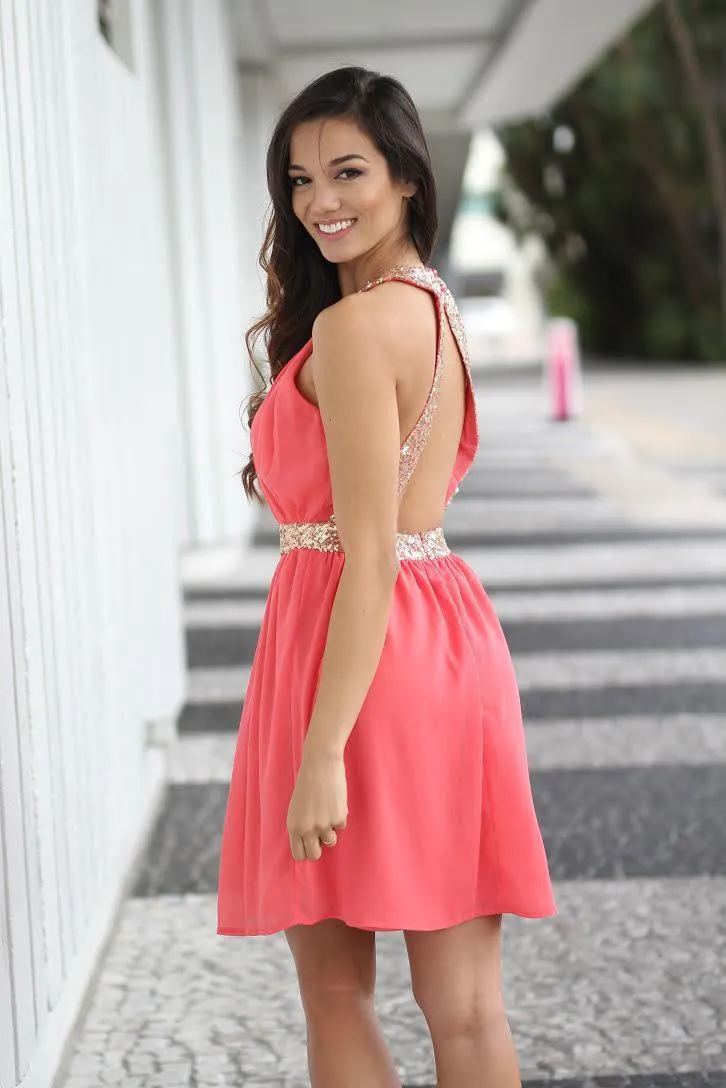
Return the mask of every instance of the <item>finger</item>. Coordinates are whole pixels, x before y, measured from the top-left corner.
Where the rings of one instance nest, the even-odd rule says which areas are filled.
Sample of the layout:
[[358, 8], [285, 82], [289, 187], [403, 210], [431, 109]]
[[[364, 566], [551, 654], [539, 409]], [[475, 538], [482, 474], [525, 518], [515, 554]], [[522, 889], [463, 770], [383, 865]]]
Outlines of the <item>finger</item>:
[[314, 833], [307, 833], [303, 838], [306, 858], [310, 860], [318, 860], [322, 854], [322, 850], [319, 837]]
[[294, 860], [299, 861], [305, 860], [306, 856], [304, 843], [302, 837], [296, 834], [289, 834], [291, 850]]

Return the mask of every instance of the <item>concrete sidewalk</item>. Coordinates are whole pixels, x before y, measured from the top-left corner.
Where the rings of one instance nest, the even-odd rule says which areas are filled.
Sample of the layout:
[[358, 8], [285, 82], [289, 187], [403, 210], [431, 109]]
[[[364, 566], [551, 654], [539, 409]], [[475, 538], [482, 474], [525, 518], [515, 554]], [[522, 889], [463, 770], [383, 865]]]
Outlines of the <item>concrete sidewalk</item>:
[[651, 370], [640, 367], [594, 367], [586, 371], [585, 378], [587, 415], [627, 432], [643, 453], [670, 459], [677, 456], [726, 463], [726, 365], [720, 368], [670, 367], [664, 370]]

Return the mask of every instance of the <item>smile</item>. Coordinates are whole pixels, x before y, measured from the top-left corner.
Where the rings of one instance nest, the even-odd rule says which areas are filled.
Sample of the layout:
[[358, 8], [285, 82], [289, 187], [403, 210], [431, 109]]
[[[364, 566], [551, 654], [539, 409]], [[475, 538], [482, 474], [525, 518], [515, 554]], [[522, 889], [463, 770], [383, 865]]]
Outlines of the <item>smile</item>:
[[317, 223], [316, 226], [319, 231], [328, 237], [347, 234], [357, 220], [353, 219], [344, 219], [339, 221], [327, 223]]

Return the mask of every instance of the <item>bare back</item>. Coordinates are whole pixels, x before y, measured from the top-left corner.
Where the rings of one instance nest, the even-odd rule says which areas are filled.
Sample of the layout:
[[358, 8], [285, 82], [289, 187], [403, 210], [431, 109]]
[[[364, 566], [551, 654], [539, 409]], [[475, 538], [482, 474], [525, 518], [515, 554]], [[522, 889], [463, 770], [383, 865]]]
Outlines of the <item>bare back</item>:
[[[410, 477], [400, 490], [397, 531], [415, 533], [440, 525], [446, 505], [452, 473], [461, 441], [467, 407], [468, 368], [451, 326], [451, 316], [444, 302], [444, 295], [432, 290], [427, 281], [412, 288], [411, 280], [387, 279], [366, 286], [365, 290], [375, 286], [381, 291], [381, 323], [390, 347], [396, 378], [402, 470], [408, 453], [407, 440], [417, 427], [423, 448], [416, 451], [416, 463]], [[310, 403], [317, 404], [317, 400], [311, 374], [312, 356], [296, 375], [298, 390]], [[441, 357], [437, 376], [437, 324], [441, 324]], [[423, 413], [431, 418], [420, 434]]]
[[[458, 347], [442, 305], [441, 309], [443, 362], [438, 393], [438, 404], [434, 412], [429, 433], [419, 461], [400, 499], [397, 531], [414, 532], [440, 525], [446, 503], [447, 490], [460, 441], [465, 414], [467, 375]], [[420, 416], [430, 391], [436, 357], [436, 311], [429, 296], [421, 290], [412, 291], [409, 285], [392, 284], [389, 289], [405, 292], [406, 297], [401, 300], [401, 310], [410, 315], [407, 351], [402, 356], [397, 386], [400, 432], [402, 445]]]

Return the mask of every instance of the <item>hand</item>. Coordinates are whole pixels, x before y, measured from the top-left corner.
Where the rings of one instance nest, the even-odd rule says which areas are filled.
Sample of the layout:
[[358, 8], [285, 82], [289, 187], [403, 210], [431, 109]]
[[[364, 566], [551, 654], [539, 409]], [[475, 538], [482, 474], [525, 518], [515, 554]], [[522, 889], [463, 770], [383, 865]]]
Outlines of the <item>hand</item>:
[[347, 785], [343, 758], [325, 754], [304, 752], [287, 813], [287, 826], [292, 853], [295, 860], [318, 860], [322, 854], [321, 840], [326, 840], [326, 845], [333, 846], [337, 840], [336, 829], [345, 828], [348, 814], [347, 801]]

